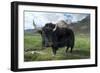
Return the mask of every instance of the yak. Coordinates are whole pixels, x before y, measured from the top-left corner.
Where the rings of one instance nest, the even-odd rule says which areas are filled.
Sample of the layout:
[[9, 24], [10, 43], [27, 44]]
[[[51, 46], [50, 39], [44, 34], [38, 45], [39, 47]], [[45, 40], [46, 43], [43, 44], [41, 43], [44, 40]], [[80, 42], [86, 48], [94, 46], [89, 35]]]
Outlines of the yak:
[[42, 43], [43, 47], [52, 47], [53, 54], [56, 55], [56, 53], [58, 49], [59, 48], [63, 47], [67, 47], [66, 50], [66, 54], [68, 50], [70, 48], [71, 48], [70, 52], [72, 52], [74, 45], [74, 37], [75, 39], [74, 32], [73, 33], [72, 29], [68, 28], [59, 28], [56, 24], [50, 23], [46, 23], [44, 27], [43, 26], [41, 34], [42, 38]]

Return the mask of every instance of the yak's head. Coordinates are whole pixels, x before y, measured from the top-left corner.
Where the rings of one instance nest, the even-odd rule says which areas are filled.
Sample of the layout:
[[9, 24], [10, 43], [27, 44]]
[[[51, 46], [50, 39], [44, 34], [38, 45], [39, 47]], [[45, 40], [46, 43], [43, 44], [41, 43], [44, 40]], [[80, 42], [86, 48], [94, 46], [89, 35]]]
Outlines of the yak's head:
[[44, 46], [44, 47], [48, 47], [52, 46], [53, 42], [52, 43], [53, 34], [55, 31], [57, 27], [56, 25], [51, 23], [49, 23], [45, 24], [45, 25], [42, 29], [41, 36], [42, 34], [42, 42]]

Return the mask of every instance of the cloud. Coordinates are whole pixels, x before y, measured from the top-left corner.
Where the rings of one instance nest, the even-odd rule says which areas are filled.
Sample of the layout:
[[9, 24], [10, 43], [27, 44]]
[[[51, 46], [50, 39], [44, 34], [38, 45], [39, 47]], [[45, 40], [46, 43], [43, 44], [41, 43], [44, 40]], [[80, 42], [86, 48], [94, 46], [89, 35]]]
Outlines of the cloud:
[[87, 14], [83, 14], [69, 13], [58, 13], [44, 12], [31, 12], [25, 11], [24, 14], [24, 21], [25, 25], [24, 29], [34, 29], [33, 23], [33, 19], [37, 27], [43, 27], [45, 24], [50, 22], [55, 23], [59, 21], [60, 20], [66, 20], [71, 19], [72, 22], [76, 22], [81, 20], [87, 16]]

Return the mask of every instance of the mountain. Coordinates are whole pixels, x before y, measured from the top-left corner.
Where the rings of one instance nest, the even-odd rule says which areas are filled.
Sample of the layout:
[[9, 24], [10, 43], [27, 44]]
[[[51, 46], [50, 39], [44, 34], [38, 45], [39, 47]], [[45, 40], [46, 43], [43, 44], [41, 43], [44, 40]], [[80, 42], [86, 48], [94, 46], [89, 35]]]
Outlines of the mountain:
[[77, 23], [73, 23], [69, 26], [76, 32], [89, 33], [90, 31], [90, 15], [88, 15], [88, 16], [80, 21], [78, 21]]
[[[88, 15], [88, 16], [80, 21], [70, 24], [69, 27], [70, 28], [74, 30], [74, 32], [79, 33], [90, 33], [90, 15]], [[27, 34], [34, 35], [34, 33], [37, 33], [37, 30], [35, 29], [28, 29], [23, 31], [25, 32], [23, 33]], [[37, 28], [40, 29], [41, 29], [41, 27]]]
[[26, 33], [34, 33], [38, 30], [34, 29], [27, 29], [23, 31]]
[[28, 29], [24, 30], [24, 32], [25, 36], [26, 34], [29, 35], [35, 35], [33, 34], [38, 32], [37, 31], [36, 29]]

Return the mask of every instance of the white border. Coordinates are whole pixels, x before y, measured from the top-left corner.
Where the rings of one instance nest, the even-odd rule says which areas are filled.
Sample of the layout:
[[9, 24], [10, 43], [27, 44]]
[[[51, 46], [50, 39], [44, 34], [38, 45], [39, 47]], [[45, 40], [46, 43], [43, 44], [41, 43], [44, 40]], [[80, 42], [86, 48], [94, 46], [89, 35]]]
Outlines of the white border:
[[[18, 68], [28, 68], [43, 67], [58, 66], [65, 66], [78, 65], [91, 64], [95, 64], [95, 11], [92, 9], [85, 9], [79, 8], [81, 9], [75, 8], [66, 8], [68, 7], [64, 8], [52, 7], [36, 6], [31, 6], [19, 5], [18, 8], [18, 22], [19, 20], [18, 24], [19, 28], [18, 26], [19, 30], [18, 28], [18, 36], [19, 34], [18, 39], [18, 46], [19, 44], [18, 49]], [[71, 13], [69, 12], [74, 13], [87, 13], [91, 14], [91, 24], [90, 28], [91, 26], [90, 32], [91, 30], [90, 37], [91, 35], [90, 42], [91, 40], [90, 46], [91, 44], [90, 48], [91, 47], [90, 53], [91, 51], [90, 55], [90, 59], [86, 59], [74, 60], [70, 60], [54, 61], [47, 61], [31, 62], [24, 62], [24, 40], [23, 38], [24, 36], [24, 32], [23, 28], [24, 30], [23, 19], [23, 11], [25, 10], [40, 11], [45, 11], [60, 12], [67, 12]]]

